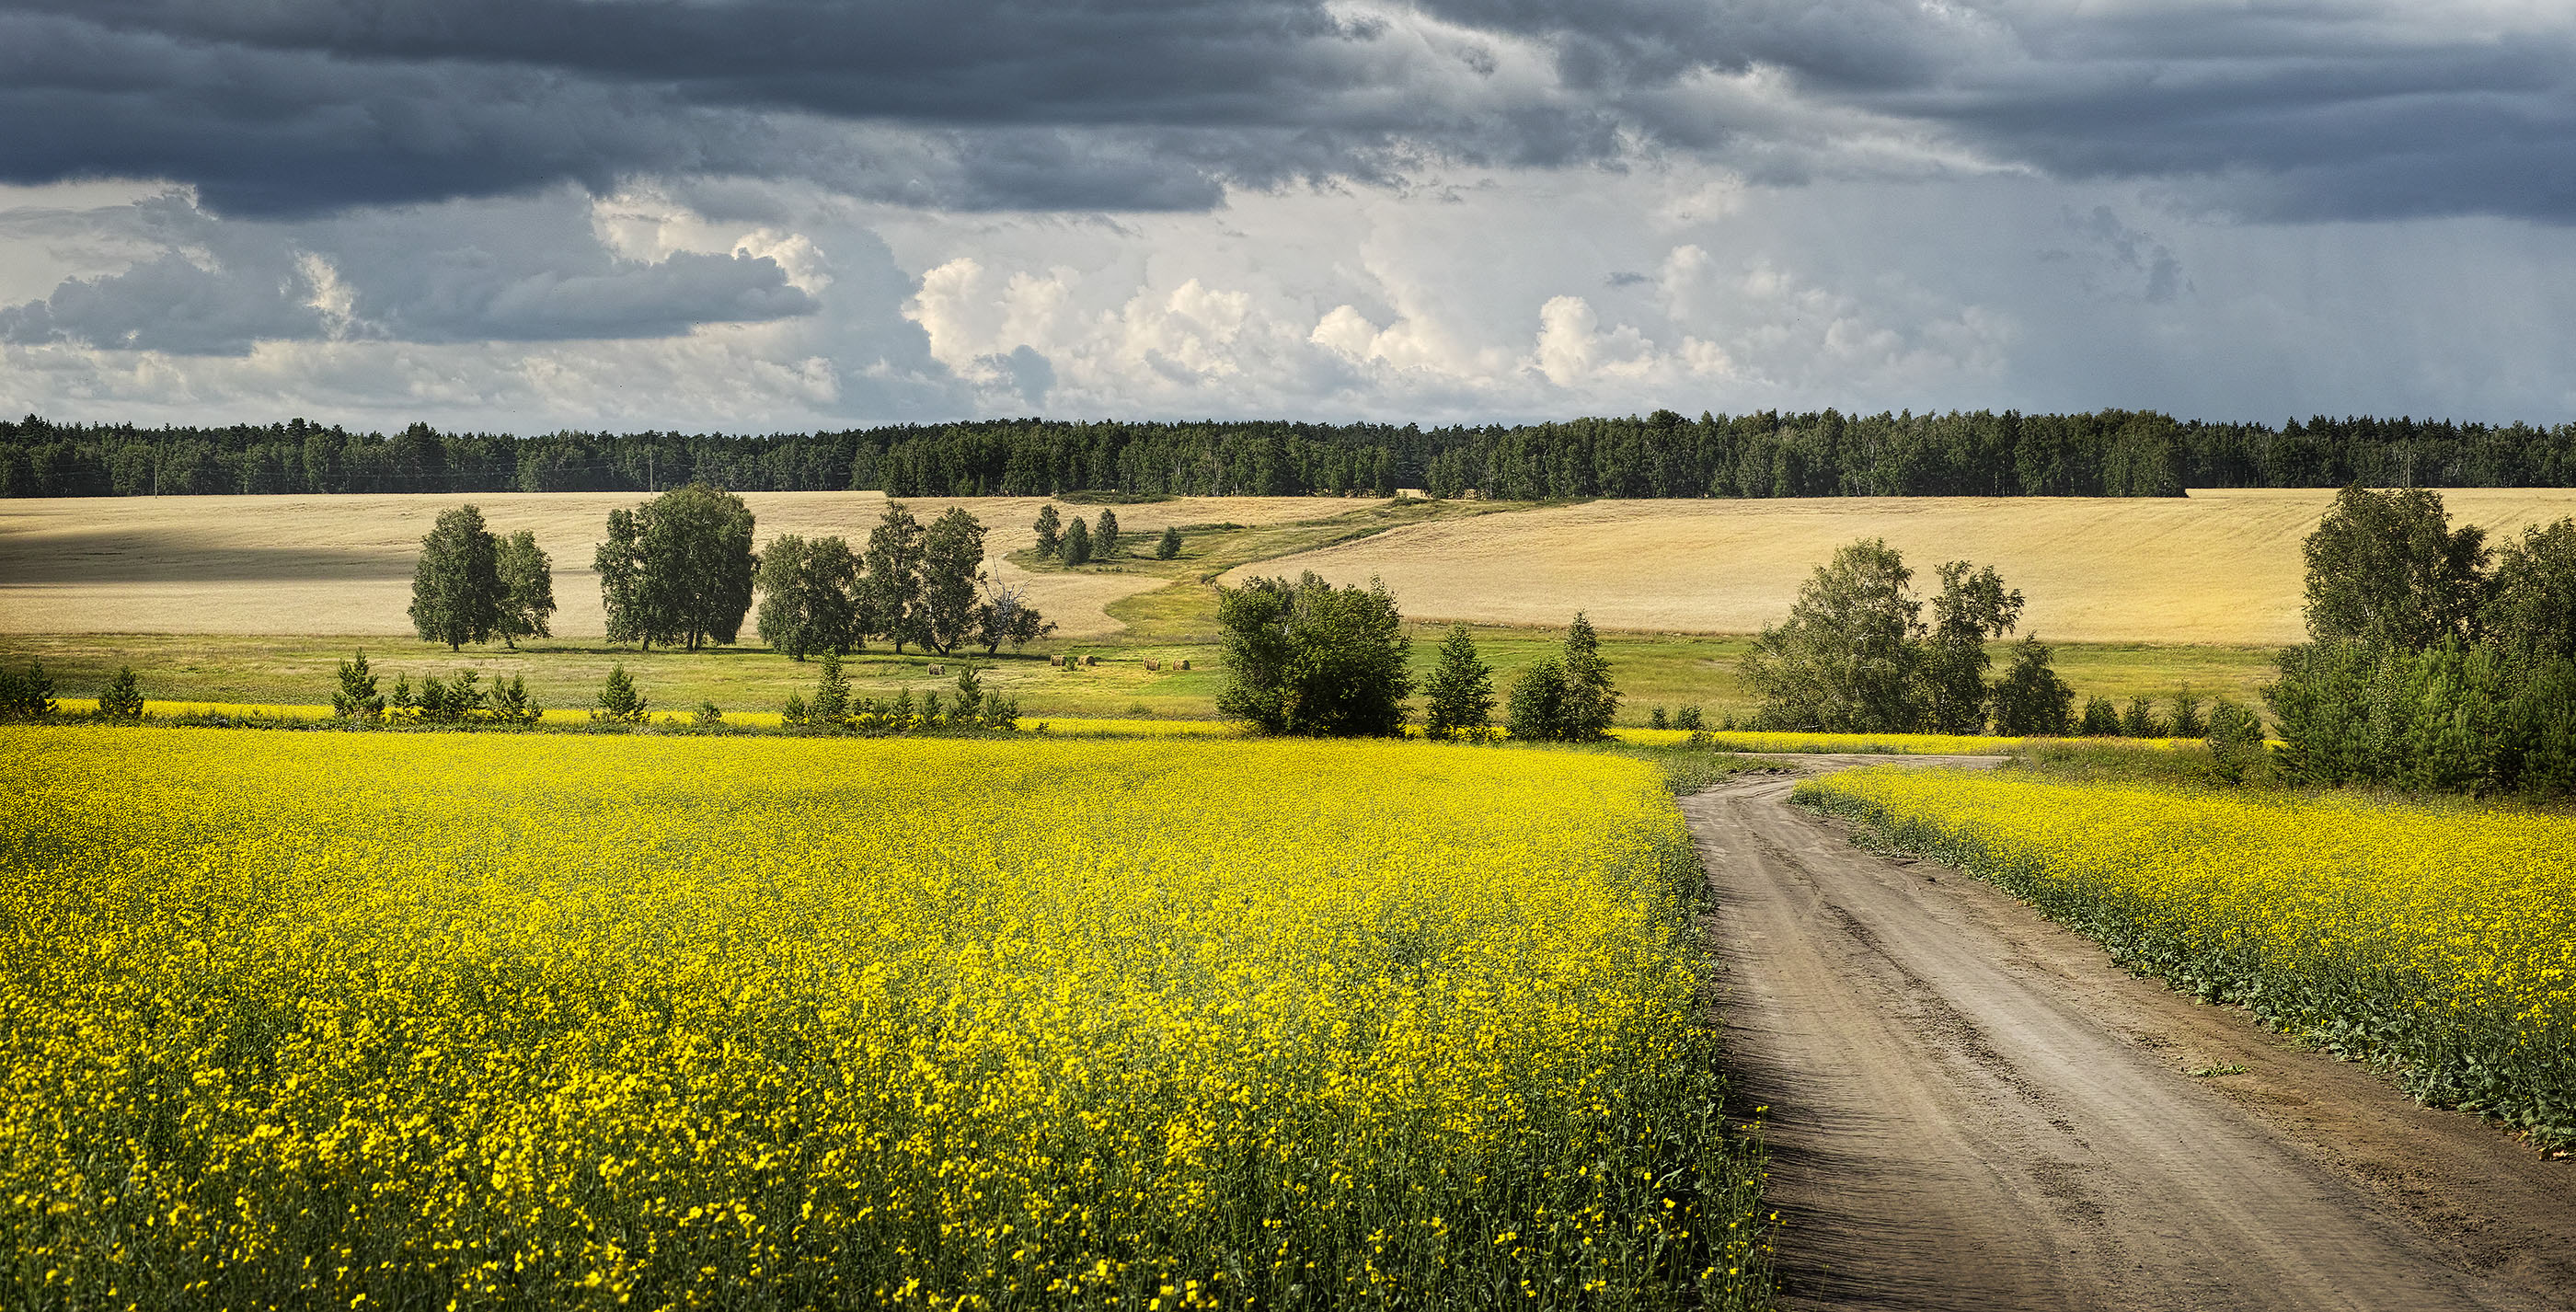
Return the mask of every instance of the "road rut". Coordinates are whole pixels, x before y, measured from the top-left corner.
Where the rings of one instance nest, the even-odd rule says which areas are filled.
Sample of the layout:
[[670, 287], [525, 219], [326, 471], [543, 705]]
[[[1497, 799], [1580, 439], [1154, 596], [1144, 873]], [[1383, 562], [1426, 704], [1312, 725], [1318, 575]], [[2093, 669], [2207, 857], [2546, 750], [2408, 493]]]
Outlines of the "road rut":
[[2576, 1162], [2547, 1161], [2472, 1117], [2420, 1108], [2365, 1068], [2302, 1049], [2236, 1010], [2204, 1005], [2115, 967], [2100, 949], [1989, 886], [1937, 865], [1886, 860], [1848, 844], [1846, 828], [1785, 805], [1793, 781], [1775, 776], [1738, 781], [1681, 802], [1719, 898], [1713, 931], [1729, 984], [1725, 1018], [1744, 1109], [1765, 1104], [1784, 1291], [1789, 1307], [1968, 1309], [2543, 1309], [2576, 1307]]

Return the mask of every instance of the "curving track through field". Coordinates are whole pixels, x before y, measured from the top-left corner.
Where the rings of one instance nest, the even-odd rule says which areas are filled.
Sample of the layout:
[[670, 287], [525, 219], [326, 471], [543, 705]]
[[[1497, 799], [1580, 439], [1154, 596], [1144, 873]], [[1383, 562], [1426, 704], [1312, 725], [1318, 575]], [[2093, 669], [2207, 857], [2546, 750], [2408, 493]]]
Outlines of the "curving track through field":
[[[1941, 866], [1880, 858], [1848, 844], [1844, 826], [1786, 806], [1790, 779], [1750, 777], [1681, 802], [1719, 898], [1713, 936], [1727, 971], [1726, 1021], [1745, 1112], [1765, 1104], [1788, 1307], [1948, 1309], [2576, 1309], [2576, 1160], [2547, 1161], [2471, 1116], [2422, 1109], [2364, 1067], [2307, 1051], [2234, 1009], [2204, 1005], [2115, 967], [2100, 949], [1994, 889]], [[1904, 764], [1988, 765], [1992, 761], [1911, 759]], [[2244, 1072], [2194, 1077], [2190, 1071], [2238, 1066]]]

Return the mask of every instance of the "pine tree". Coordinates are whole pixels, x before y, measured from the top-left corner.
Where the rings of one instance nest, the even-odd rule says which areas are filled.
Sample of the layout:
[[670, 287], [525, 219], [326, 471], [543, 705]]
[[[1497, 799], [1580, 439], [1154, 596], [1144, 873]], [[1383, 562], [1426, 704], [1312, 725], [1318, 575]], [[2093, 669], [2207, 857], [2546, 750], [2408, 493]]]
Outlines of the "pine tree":
[[352, 660], [338, 663], [339, 690], [333, 696], [334, 715], [338, 717], [373, 721], [383, 717], [386, 700], [379, 694], [377, 677], [372, 674], [364, 653], [354, 652]]
[[845, 675], [838, 655], [827, 653], [822, 657], [822, 665], [813, 700], [806, 706], [810, 722], [826, 726], [836, 726], [849, 717], [851, 686]]
[[2175, 697], [2173, 714], [2167, 727], [2170, 736], [2178, 738], [2202, 738], [2208, 733], [2208, 723], [2201, 713], [2201, 701], [2185, 683]]
[[43, 671], [40, 661], [32, 659], [24, 675], [0, 668], [0, 717], [35, 719], [53, 715], [58, 707], [52, 696], [53, 684]]
[[2154, 699], [2141, 696], [2133, 697], [2121, 715], [2121, 733], [2132, 738], [2160, 738], [2166, 736], [2166, 723], [2156, 712]]
[[99, 695], [96, 714], [101, 718], [139, 720], [143, 714], [144, 702], [136, 677], [129, 666], [121, 666], [110, 683]]
[[1093, 534], [1093, 553], [1096, 558], [1105, 560], [1115, 558], [1120, 553], [1120, 526], [1114, 510], [1104, 508], [1099, 515], [1097, 527]]
[[596, 706], [591, 715], [592, 722], [638, 724], [645, 720], [648, 702], [620, 663], [613, 666], [598, 697]]
[[1424, 723], [1427, 736], [1437, 739], [1465, 737], [1482, 739], [1489, 731], [1495, 701], [1489, 667], [1481, 660], [1465, 623], [1454, 624], [1441, 645], [1438, 664], [1426, 684], [1427, 703]]
[[1062, 556], [1065, 564], [1078, 566], [1089, 562], [1093, 555], [1092, 535], [1086, 522], [1077, 516], [1067, 529], [1062, 544]]
[[1174, 559], [1182, 548], [1182, 538], [1177, 527], [1167, 526], [1157, 541], [1155, 555], [1157, 559], [1167, 560]]
[[1619, 701], [1606, 660], [1600, 655], [1598, 637], [1583, 612], [1576, 613], [1563, 646], [1563, 677], [1565, 684], [1560, 724], [1563, 737], [1569, 741], [1596, 741], [1608, 737]]
[[1036, 550], [1041, 557], [1053, 557], [1058, 555], [1062, 546], [1061, 518], [1055, 505], [1049, 504], [1041, 508], [1035, 522]]

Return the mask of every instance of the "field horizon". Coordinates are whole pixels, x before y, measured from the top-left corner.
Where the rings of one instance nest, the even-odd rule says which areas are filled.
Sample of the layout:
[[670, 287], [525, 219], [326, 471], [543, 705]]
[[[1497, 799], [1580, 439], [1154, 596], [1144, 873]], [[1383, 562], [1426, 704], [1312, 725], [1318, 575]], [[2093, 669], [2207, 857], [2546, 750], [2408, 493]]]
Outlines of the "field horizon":
[[[1387, 582], [1416, 637], [1416, 675], [1428, 672], [1439, 628], [1468, 621], [1501, 681], [1547, 654], [1579, 608], [1603, 630], [1624, 696], [1621, 723], [1645, 724], [1654, 705], [1700, 704], [1713, 719], [1751, 711], [1734, 678], [1749, 633], [1784, 616], [1800, 582], [1844, 542], [1879, 535], [1904, 551], [1922, 589], [1939, 560], [1993, 562], [2030, 600], [2021, 630], [2049, 641], [2078, 696], [2171, 698], [2178, 690], [2257, 703], [2277, 646], [2300, 638], [2300, 544], [2331, 492], [2206, 492], [2180, 499], [1827, 498], [1769, 501], [1432, 502], [1329, 497], [1189, 498], [1114, 506], [1137, 546], [1169, 525], [1186, 529], [1180, 559], [1135, 555], [1075, 569], [1035, 556], [1031, 524], [1046, 498], [923, 499], [906, 502], [923, 518], [963, 505], [987, 524], [989, 571], [1026, 591], [1058, 630], [1019, 654], [862, 652], [850, 662], [860, 692], [930, 691], [946, 680], [928, 667], [962, 657], [993, 666], [992, 684], [1033, 714], [1212, 718], [1219, 684], [1216, 586], [1312, 569], [1339, 583]], [[335, 662], [363, 648], [389, 680], [477, 669], [496, 679], [521, 675], [546, 705], [587, 705], [610, 666], [623, 663], [661, 704], [768, 710], [812, 683], [816, 669], [768, 653], [747, 623], [741, 644], [699, 653], [646, 652], [606, 643], [591, 552], [609, 510], [637, 504], [636, 494], [498, 494], [188, 497], [0, 501], [0, 660], [42, 659], [64, 696], [90, 695], [122, 664], [134, 665], [154, 698], [291, 704], [327, 698]], [[418, 539], [441, 509], [476, 503], [497, 531], [533, 530], [554, 559], [555, 637], [452, 653], [413, 636], [406, 612]], [[762, 545], [785, 533], [864, 536], [886, 502], [880, 493], [748, 493]], [[2576, 489], [2448, 491], [2453, 516], [2496, 534], [2576, 512]], [[1059, 499], [1060, 514], [1096, 517], [1101, 506]], [[1048, 663], [1066, 654], [1100, 659], [1077, 673]]]
[[[1173, 526], [1218, 542], [1169, 565], [1135, 557], [1072, 571], [1032, 558], [1034, 516], [1051, 500], [1065, 515], [1097, 516], [1101, 506], [1043, 498], [923, 498], [906, 500], [924, 520], [961, 505], [987, 525], [989, 569], [999, 581], [1025, 587], [1067, 641], [1145, 636], [1130, 610], [1176, 580], [1224, 582], [1312, 569], [1337, 582], [1385, 581], [1410, 619], [1520, 627], [1561, 624], [1578, 608], [1607, 630], [1714, 637], [1752, 634], [1785, 614], [1800, 582], [1837, 547], [1862, 537], [1885, 537], [1924, 578], [1943, 559], [1994, 564], [2030, 598], [2022, 630], [2058, 642], [2279, 646], [2302, 637], [2300, 544], [2334, 494], [2307, 490], [2199, 490], [2184, 498], [1831, 498], [1543, 503], [1385, 501], [1334, 497], [1182, 498], [1114, 506], [1126, 533], [1143, 537]], [[15, 634], [239, 634], [344, 637], [407, 637], [410, 576], [420, 540], [440, 510], [474, 503], [497, 531], [532, 530], [553, 561], [559, 639], [599, 638], [606, 632], [591, 557], [609, 511], [641, 502], [631, 492], [86, 498], [0, 501], [0, 632]], [[762, 545], [785, 533], [863, 538], [887, 499], [876, 492], [745, 493]], [[2576, 513], [2576, 489], [2452, 489], [2443, 494], [2456, 522], [2483, 526], [2493, 538]]]

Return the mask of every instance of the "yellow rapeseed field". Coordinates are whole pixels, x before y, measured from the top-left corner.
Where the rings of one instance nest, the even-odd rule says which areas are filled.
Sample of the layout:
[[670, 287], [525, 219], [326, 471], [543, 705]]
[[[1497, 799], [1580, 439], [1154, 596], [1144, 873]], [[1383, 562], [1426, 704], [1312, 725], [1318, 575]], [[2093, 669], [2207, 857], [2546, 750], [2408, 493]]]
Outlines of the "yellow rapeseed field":
[[2426, 1100], [2488, 1111], [2531, 1130], [2544, 1143], [2576, 1143], [2576, 819], [2471, 806], [2388, 803], [2353, 797], [2214, 793], [2129, 785], [2056, 783], [2001, 775], [1872, 769], [1800, 784], [1799, 799], [1878, 825], [1899, 844], [1963, 864], [2108, 946], [2119, 960], [2216, 1000], [2244, 1003], [2274, 1022], [2355, 1055], [2399, 1061]]
[[[1235, 737], [1245, 732], [1242, 725], [1223, 721], [1024, 716], [1016, 724], [1023, 731], [1079, 736], [1162, 738], [1173, 737]], [[249, 721], [321, 722], [334, 718], [330, 704], [254, 704], [148, 700], [142, 705], [146, 719], [221, 717]], [[725, 711], [722, 723], [739, 728], [781, 729], [783, 716], [776, 711]], [[579, 727], [591, 723], [590, 710], [580, 707], [548, 707], [542, 711], [542, 724]], [[651, 710], [646, 719], [656, 725], [683, 726], [693, 723], [694, 711], [684, 707], [678, 710]], [[77, 716], [95, 713], [95, 698], [57, 698], [60, 714]], [[2020, 740], [1989, 740], [2009, 745]]]
[[[1720, 730], [1706, 732], [1707, 745], [1718, 751], [1789, 753], [1855, 753], [1915, 755], [2004, 755], [2027, 742], [2019, 737], [1928, 734], [1857, 734]], [[1237, 737], [1246, 733], [1243, 725], [1230, 721], [1023, 716], [1018, 722], [1019, 729], [1074, 736], [1143, 737]], [[143, 704], [147, 718], [219, 716], [245, 720], [323, 721], [333, 717], [329, 704], [261, 704], [155, 701]], [[1695, 731], [1619, 728], [1610, 731], [1616, 740], [1642, 746], [1678, 746], [1692, 741]], [[777, 729], [782, 724], [776, 711], [727, 711], [723, 722], [736, 727]], [[576, 707], [545, 708], [542, 719], [548, 725], [572, 726], [589, 724], [589, 711]], [[95, 699], [57, 698], [62, 714], [81, 715], [95, 711]], [[684, 710], [656, 710], [648, 717], [654, 724], [690, 724], [691, 714]], [[2167, 746], [2200, 740], [2131, 740], [2121, 740], [2130, 745]], [[1497, 728], [1497, 739], [1508, 737]]]
[[0, 1304], [12, 1308], [1338, 1307], [1746, 1307], [1765, 1300], [1758, 1169], [1722, 1120], [1688, 842], [1652, 767], [1624, 759], [1417, 744], [259, 733], [53, 726], [0, 732], [0, 1228], [10, 1240]]

